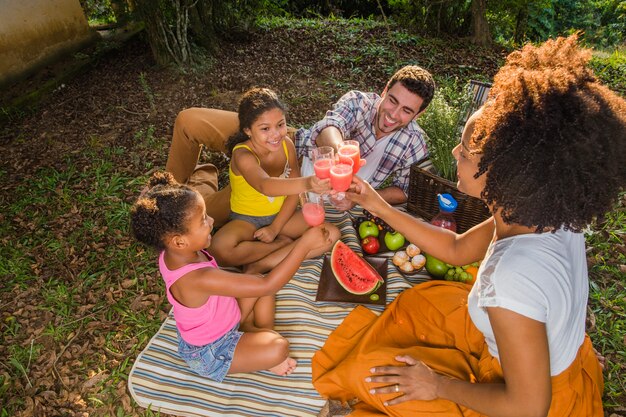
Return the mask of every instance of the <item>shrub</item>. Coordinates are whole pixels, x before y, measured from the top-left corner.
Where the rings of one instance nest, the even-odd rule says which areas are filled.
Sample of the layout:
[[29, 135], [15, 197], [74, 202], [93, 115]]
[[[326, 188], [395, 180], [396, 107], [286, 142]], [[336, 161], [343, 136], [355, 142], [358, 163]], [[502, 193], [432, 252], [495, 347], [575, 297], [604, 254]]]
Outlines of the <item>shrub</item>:
[[443, 178], [456, 182], [456, 162], [452, 154], [452, 150], [459, 142], [462, 129], [460, 122], [462, 116], [465, 112], [470, 101], [469, 93], [456, 93], [450, 88], [444, 87], [436, 91], [432, 101], [427, 109], [419, 119], [419, 124], [426, 133], [426, 139], [431, 161], [437, 172]]

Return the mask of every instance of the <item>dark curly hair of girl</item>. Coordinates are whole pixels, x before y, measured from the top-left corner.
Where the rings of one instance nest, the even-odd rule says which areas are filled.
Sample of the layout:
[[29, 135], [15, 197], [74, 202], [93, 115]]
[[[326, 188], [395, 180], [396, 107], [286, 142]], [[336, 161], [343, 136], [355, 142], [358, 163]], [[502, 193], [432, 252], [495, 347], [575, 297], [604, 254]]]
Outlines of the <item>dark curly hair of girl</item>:
[[236, 145], [249, 139], [242, 129], [246, 128], [250, 129], [252, 125], [264, 112], [277, 108], [286, 114], [287, 108], [285, 104], [281, 101], [273, 90], [266, 88], [255, 87], [250, 89], [244, 93], [240, 100], [238, 108], [239, 127], [239, 131], [228, 139], [226, 143], [226, 149], [227, 155], [231, 156], [233, 149]]
[[587, 64], [592, 53], [578, 47], [576, 35], [550, 40], [539, 46], [528, 45], [508, 56], [505, 64], [496, 75], [482, 114], [477, 120], [470, 144], [472, 151], [483, 154], [476, 177], [486, 174], [486, 186], [482, 193], [483, 200], [501, 209], [504, 221], [536, 228], [537, 232], [560, 229], [579, 231], [612, 208], [626, 182], [626, 101], [598, 81]]
[[190, 209], [197, 200], [197, 192], [189, 186], [177, 183], [170, 172], [155, 172], [149, 180], [148, 188], [138, 199], [131, 208], [131, 229], [136, 239], [145, 244], [158, 250], [166, 249], [165, 242], [168, 236], [174, 234], [182, 234], [187, 232], [185, 225]]

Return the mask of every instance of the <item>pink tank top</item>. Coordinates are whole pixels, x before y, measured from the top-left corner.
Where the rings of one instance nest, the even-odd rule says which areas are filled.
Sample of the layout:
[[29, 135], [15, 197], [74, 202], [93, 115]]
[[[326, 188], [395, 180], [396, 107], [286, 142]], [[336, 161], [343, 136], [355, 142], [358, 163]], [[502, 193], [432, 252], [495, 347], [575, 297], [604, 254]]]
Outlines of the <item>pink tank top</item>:
[[180, 335], [187, 343], [197, 346], [202, 346], [210, 343], [218, 339], [235, 326], [241, 320], [241, 314], [236, 298], [228, 296], [210, 296], [204, 305], [196, 308], [189, 308], [179, 303], [171, 294], [170, 288], [179, 278], [192, 271], [202, 268], [218, 268], [217, 264], [207, 251], [202, 250], [209, 260], [205, 262], [189, 264], [175, 270], [168, 269], [164, 260], [164, 251], [159, 255], [159, 268], [166, 285], [166, 294], [169, 301], [173, 306], [174, 316]]

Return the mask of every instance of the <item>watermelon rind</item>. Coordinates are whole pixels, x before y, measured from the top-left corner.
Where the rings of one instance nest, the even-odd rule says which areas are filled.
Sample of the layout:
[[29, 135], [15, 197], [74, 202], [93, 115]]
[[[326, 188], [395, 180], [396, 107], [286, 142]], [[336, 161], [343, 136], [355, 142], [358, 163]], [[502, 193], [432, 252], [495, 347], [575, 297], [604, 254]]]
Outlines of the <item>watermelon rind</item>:
[[365, 295], [370, 294], [376, 291], [384, 281], [378, 273], [367, 261], [357, 254], [348, 246], [339, 239], [333, 247], [330, 258], [330, 263], [333, 274], [339, 283], [347, 292], [357, 295]]

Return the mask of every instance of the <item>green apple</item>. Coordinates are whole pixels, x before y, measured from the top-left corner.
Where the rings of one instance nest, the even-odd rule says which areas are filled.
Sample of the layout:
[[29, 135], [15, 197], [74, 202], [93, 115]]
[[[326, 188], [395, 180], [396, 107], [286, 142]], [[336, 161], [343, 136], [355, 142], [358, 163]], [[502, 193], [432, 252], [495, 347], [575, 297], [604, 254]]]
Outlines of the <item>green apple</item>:
[[401, 233], [397, 232], [386, 232], [384, 239], [385, 244], [389, 250], [393, 251], [397, 250], [403, 246], [405, 242], [405, 237]]
[[449, 266], [444, 262], [428, 254], [425, 254], [426, 260], [425, 268], [429, 274], [436, 278], [444, 278], [450, 269], [452, 271], [454, 267]]
[[359, 226], [359, 234], [361, 239], [363, 239], [369, 236], [378, 237], [379, 233], [379, 230], [377, 226], [374, 222], [367, 220], [362, 222]]

